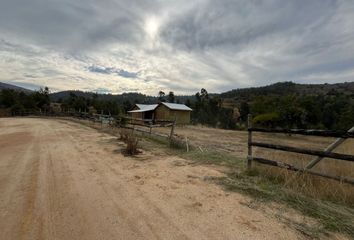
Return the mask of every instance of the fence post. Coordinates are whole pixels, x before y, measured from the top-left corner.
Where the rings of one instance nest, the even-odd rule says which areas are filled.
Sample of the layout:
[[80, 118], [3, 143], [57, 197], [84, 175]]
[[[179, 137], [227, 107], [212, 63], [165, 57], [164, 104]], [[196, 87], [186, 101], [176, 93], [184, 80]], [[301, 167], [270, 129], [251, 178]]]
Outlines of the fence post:
[[248, 132], [248, 151], [247, 162], [247, 166], [248, 170], [250, 170], [252, 166], [252, 144], [251, 146], [252, 140], [252, 133], [251, 129], [252, 125], [252, 115], [250, 114], [248, 114], [247, 128]]
[[172, 141], [173, 136], [176, 122], [176, 121], [175, 119], [171, 128], [170, 137], [170, 141]]
[[189, 152], [189, 148], [187, 135], [186, 137], [185, 135], [186, 147], [187, 152]]

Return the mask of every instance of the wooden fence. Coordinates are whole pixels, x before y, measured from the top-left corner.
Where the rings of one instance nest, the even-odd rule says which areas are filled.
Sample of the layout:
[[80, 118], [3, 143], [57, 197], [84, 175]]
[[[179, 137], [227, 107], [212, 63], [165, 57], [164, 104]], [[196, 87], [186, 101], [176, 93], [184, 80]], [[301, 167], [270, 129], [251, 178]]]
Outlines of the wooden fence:
[[[312, 168], [324, 158], [331, 158], [340, 161], [345, 161], [354, 162], [354, 156], [352, 155], [331, 152], [348, 138], [354, 138], [354, 127], [347, 131], [336, 131], [316, 130], [294, 129], [272, 129], [256, 128], [252, 127], [251, 116], [250, 114], [248, 117], [248, 152], [247, 163], [248, 169], [252, 169], [252, 162], [273, 166], [301, 173], [306, 173], [331, 179], [347, 183], [354, 184], [354, 179], [349, 178], [342, 176], [334, 176], [311, 170]], [[254, 142], [252, 132], [275, 133], [293, 134], [310, 136], [331, 137], [337, 137], [337, 139], [324, 150], [317, 150], [281, 145], [255, 141]], [[257, 147], [270, 149], [303, 154], [317, 156], [307, 164], [304, 168], [300, 168], [287, 163], [277, 161], [253, 156], [252, 146]]]
[[[175, 136], [174, 132], [176, 124], [176, 120], [170, 120], [158, 119], [160, 120], [146, 119], [135, 118], [124, 116], [118, 117], [116, 118], [110, 115], [100, 114], [90, 114], [86, 112], [81, 112], [71, 111], [55, 113], [53, 112], [31, 111], [22, 111], [20, 112], [12, 112], [10, 116], [23, 116], [46, 117], [67, 117], [76, 118], [82, 120], [87, 120], [95, 122], [101, 123], [101, 125], [108, 125], [111, 127], [116, 128], [114, 127], [131, 129], [138, 132], [168, 139], [171, 142]], [[170, 133], [168, 134], [156, 132], [151, 131], [154, 128], [158, 128], [160, 127], [170, 127]]]
[[[165, 137], [171, 140], [174, 134], [175, 127], [176, 123], [176, 121], [166, 120], [161, 120], [143, 119], [128, 117], [121, 117], [118, 121], [118, 125], [121, 127], [131, 129], [152, 135], [155, 135], [159, 137]], [[152, 131], [153, 128], [158, 128], [161, 127], [171, 127], [170, 133], [169, 135], [161, 133], [153, 132]], [[145, 130], [144, 128], [148, 129], [149, 130]]]

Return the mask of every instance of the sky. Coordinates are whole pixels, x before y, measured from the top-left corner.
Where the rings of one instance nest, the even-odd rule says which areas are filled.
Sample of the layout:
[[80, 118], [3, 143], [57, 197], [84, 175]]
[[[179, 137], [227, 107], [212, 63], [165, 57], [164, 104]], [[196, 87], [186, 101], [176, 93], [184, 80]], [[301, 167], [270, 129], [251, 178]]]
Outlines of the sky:
[[205, 87], [209, 92], [224, 92], [232, 89], [267, 85], [281, 81], [291, 81], [299, 83], [330, 83], [354, 81], [354, 0], [155, 0], [0, 0], [0, 81], [34, 89], [40, 86], [48, 86], [52, 91], [73, 90], [94, 91], [100, 93], [108, 93], [139, 92], [155, 96], [161, 90], [166, 92], [173, 91], [177, 94], [192, 94]]

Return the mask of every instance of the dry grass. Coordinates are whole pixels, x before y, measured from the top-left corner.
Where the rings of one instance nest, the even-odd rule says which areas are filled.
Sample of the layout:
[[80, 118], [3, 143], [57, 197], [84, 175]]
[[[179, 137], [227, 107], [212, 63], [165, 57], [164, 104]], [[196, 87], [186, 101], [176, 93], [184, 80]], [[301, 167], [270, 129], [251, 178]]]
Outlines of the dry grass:
[[[259, 172], [267, 177], [277, 178], [283, 182], [285, 186], [291, 189], [305, 194], [314, 198], [319, 198], [344, 203], [351, 206], [354, 206], [354, 186], [344, 183], [315, 176], [296, 173], [285, 170], [258, 164], [256, 165], [261, 171]], [[256, 156], [262, 157], [288, 163], [301, 168], [305, 166], [314, 157], [301, 154], [257, 148], [254, 152]], [[354, 178], [354, 164], [351, 162], [324, 158], [324, 159], [315, 166], [313, 170], [330, 175], [337, 176], [342, 176]], [[295, 137], [288, 136], [286, 140], [281, 142], [281, 144], [292, 146], [303, 147], [311, 149], [323, 149], [334, 139], [329, 139], [297, 136]], [[337, 148], [334, 152], [349, 154], [354, 154], [354, 139], [347, 139], [344, 143]], [[273, 135], [272, 138], [266, 140], [269, 142], [276, 141]]]
[[[200, 153], [196, 154], [198, 158], [202, 157], [206, 163], [219, 162], [221, 158], [225, 158], [230, 163], [233, 161], [228, 159], [233, 157], [236, 164], [240, 165], [239, 159], [245, 158], [247, 153], [247, 132], [243, 131], [234, 131], [194, 126], [179, 126], [175, 129], [175, 133], [182, 139], [188, 137], [191, 145], [197, 147], [201, 146], [204, 149], [209, 150], [209, 153]], [[269, 167], [265, 165], [255, 164], [260, 171], [259, 172], [266, 177], [277, 179], [282, 182], [288, 188], [300, 193], [316, 198], [343, 203], [350, 206], [354, 206], [354, 186], [336, 181], [310, 175], [299, 174], [274, 167]], [[335, 140], [335, 138], [331, 138], [308, 136], [280, 134], [258, 133], [254, 133], [254, 140], [257, 141], [305, 148], [322, 150]], [[288, 163], [298, 167], [303, 167], [315, 157], [312, 156], [268, 149], [254, 148], [254, 156], [262, 157]], [[351, 162], [325, 158], [314, 167], [313, 170], [335, 176], [342, 176], [354, 178], [354, 164]], [[344, 143], [337, 148], [334, 152], [354, 155], [354, 139], [347, 139]], [[166, 133], [170, 130], [166, 128], [154, 129], [154, 131]], [[188, 153], [183, 157], [194, 158], [193, 153]], [[211, 159], [204, 155], [210, 155], [212, 152], [213, 158]]]
[[354, 213], [353, 209], [344, 205], [309, 197], [297, 191], [294, 191], [284, 186], [284, 182], [273, 176], [265, 177], [261, 172], [254, 168], [252, 171], [239, 173], [230, 173], [227, 177], [215, 179], [216, 182], [223, 186], [226, 190], [239, 192], [250, 196], [257, 202], [261, 204], [267, 202], [275, 202], [292, 208], [302, 213], [304, 215], [315, 219], [321, 224], [308, 224], [305, 222], [297, 223], [290, 218], [283, 216], [278, 216], [283, 220], [311, 238], [319, 239], [330, 232], [338, 232], [346, 235], [352, 239], [354, 236], [354, 227], [353, 223], [354, 219]]
[[[195, 154], [192, 152], [188, 154], [184, 154], [186, 158], [203, 158], [205, 163], [222, 162], [224, 158], [231, 165], [233, 160], [240, 170], [244, 162], [239, 159], [245, 159], [247, 152], [247, 132], [243, 131], [234, 131], [194, 126], [177, 126], [175, 132], [182, 140], [187, 136], [191, 146], [201, 147], [209, 152]], [[265, 165], [255, 164], [260, 171], [258, 172], [268, 178], [272, 178], [282, 182], [288, 188], [315, 198], [329, 200], [346, 204], [350, 206], [354, 206], [354, 186], [316, 176], [300, 174]], [[254, 140], [264, 142], [314, 149], [322, 150], [336, 139], [330, 138], [308, 136], [280, 134], [258, 133], [254, 133]], [[262, 157], [288, 163], [299, 167], [303, 167], [314, 157], [306, 155], [258, 148], [254, 148], [254, 156]], [[312, 169], [320, 172], [332, 175], [344, 176], [354, 178], [354, 164], [350, 162], [325, 158], [317, 165]], [[348, 139], [333, 152], [349, 154], [354, 155], [354, 139]], [[102, 131], [108, 132], [117, 136], [121, 130], [116, 128], [102, 127], [102, 124], [92, 123], [87, 121], [77, 120], [79, 122]], [[161, 128], [153, 130], [162, 133], [169, 133], [170, 128]], [[172, 144], [173, 148], [180, 145]], [[213, 153], [211, 158], [207, 157]], [[159, 140], [167, 143], [165, 140]]]
[[[350, 202], [350, 196], [345, 195], [347, 191], [346, 186], [341, 188], [335, 192], [332, 188], [338, 187], [339, 182], [330, 181], [318, 177], [317, 181], [322, 181], [327, 187], [331, 189], [334, 196], [333, 202], [319, 199], [319, 198], [328, 198], [328, 196], [320, 195], [322, 190], [312, 176], [304, 175], [299, 175], [294, 178], [289, 171], [270, 168], [263, 170], [259, 168], [255, 168], [251, 171], [245, 171], [245, 160], [233, 156], [229, 154], [212, 151], [206, 151], [202, 152], [197, 149], [188, 152], [170, 149], [168, 151], [181, 157], [192, 161], [190, 164], [208, 164], [220, 166], [216, 168], [228, 174], [224, 177], [208, 178], [204, 180], [212, 181], [223, 186], [226, 190], [239, 192], [250, 196], [261, 205], [266, 202], [275, 202], [295, 209], [304, 215], [317, 220], [319, 224], [309, 224], [305, 222], [297, 222], [284, 216], [277, 216], [283, 221], [292, 226], [311, 238], [320, 239], [329, 232], [338, 232], [354, 238], [354, 228], [353, 224], [354, 217], [354, 213], [353, 209], [344, 204]], [[285, 181], [293, 178], [292, 182], [297, 184], [287, 185]]]

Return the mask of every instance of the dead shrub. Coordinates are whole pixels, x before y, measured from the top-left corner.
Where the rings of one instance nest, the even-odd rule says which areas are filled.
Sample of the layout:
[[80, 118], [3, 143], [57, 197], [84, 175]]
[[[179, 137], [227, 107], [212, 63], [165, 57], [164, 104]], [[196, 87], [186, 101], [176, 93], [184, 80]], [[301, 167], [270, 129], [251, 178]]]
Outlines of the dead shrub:
[[122, 129], [120, 132], [120, 138], [118, 138], [127, 144], [125, 151], [124, 149], [124, 152], [125, 154], [130, 155], [135, 155], [139, 153], [138, 147], [139, 139], [133, 132], [126, 129]]
[[170, 137], [170, 147], [173, 148], [180, 149], [184, 149], [186, 148], [186, 144], [184, 140], [176, 137], [172, 137], [171, 139]]
[[123, 141], [124, 143], [128, 137], [129, 134], [132, 134], [132, 131], [127, 129], [120, 129], [119, 134], [119, 140]]

